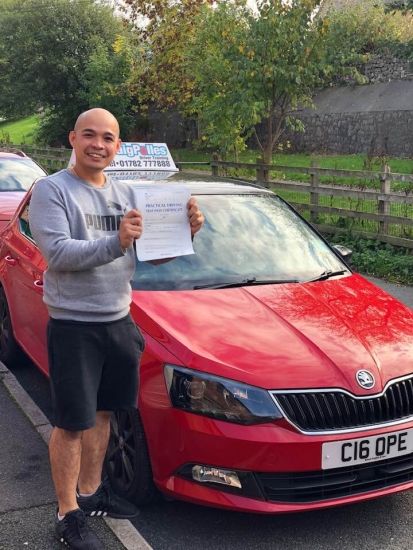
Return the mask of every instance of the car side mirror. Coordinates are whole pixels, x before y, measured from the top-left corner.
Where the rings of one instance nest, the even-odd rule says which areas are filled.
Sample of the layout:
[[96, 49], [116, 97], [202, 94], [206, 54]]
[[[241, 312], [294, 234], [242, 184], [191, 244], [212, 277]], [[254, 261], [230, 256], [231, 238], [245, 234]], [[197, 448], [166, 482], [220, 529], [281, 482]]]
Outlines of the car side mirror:
[[347, 247], [343, 245], [333, 245], [332, 247], [345, 262], [345, 263], [350, 264], [353, 251]]

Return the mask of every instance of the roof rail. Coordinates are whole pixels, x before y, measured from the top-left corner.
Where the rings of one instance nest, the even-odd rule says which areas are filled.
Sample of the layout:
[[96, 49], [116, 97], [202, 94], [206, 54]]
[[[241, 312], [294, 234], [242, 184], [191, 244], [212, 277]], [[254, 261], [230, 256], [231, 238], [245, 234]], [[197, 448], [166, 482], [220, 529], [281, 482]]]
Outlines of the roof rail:
[[15, 154], [22, 157], [27, 157], [27, 155], [22, 151], [16, 148], [12, 148], [7, 146], [3, 146], [0, 142], [0, 152], [10, 153]]

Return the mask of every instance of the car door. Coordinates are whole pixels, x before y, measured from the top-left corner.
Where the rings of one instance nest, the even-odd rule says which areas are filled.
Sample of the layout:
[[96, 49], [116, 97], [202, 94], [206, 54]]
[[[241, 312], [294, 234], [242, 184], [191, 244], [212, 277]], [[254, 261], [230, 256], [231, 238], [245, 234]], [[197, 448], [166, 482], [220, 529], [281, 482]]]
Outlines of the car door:
[[46, 373], [48, 369], [46, 339], [46, 329], [49, 316], [47, 309], [43, 301], [43, 273], [46, 268], [46, 264], [30, 233], [28, 214], [30, 196], [27, 201], [12, 222], [5, 230], [2, 235], [3, 247], [2, 255], [3, 271], [3, 280], [13, 325], [15, 337], [23, 349], [38, 366]]

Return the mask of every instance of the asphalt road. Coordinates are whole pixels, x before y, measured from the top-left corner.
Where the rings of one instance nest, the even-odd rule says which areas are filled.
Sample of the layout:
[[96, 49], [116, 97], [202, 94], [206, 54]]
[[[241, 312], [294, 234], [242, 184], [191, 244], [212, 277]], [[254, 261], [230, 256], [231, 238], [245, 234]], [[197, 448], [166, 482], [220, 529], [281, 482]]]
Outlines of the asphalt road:
[[371, 277], [365, 276], [365, 278], [395, 297], [413, 310], [413, 286], [406, 286], [398, 284], [393, 283], [389, 283], [385, 281]]
[[[198, 550], [202, 548], [217, 550], [270, 550], [329, 550], [337, 548], [341, 550], [411, 550], [413, 543], [413, 491], [363, 503], [315, 512], [270, 516], [235, 513], [201, 507], [177, 501], [163, 501], [156, 505], [142, 508], [140, 515], [132, 522], [153, 550]], [[49, 419], [53, 420], [47, 381], [34, 365], [28, 363], [12, 371], [19, 381]], [[406, 287], [369, 278], [374, 283], [381, 287], [413, 309], [413, 287]]]

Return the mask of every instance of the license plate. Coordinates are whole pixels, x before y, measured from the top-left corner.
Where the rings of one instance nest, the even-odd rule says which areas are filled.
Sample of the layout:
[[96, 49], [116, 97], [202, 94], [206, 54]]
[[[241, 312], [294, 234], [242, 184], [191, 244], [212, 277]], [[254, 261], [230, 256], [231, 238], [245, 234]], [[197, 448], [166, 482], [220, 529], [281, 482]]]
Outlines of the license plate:
[[404, 455], [413, 452], [413, 429], [407, 429], [407, 430], [389, 433], [383, 435], [352, 439], [335, 442], [324, 443], [322, 446], [322, 469], [324, 470], [349, 466], [382, 460]]

